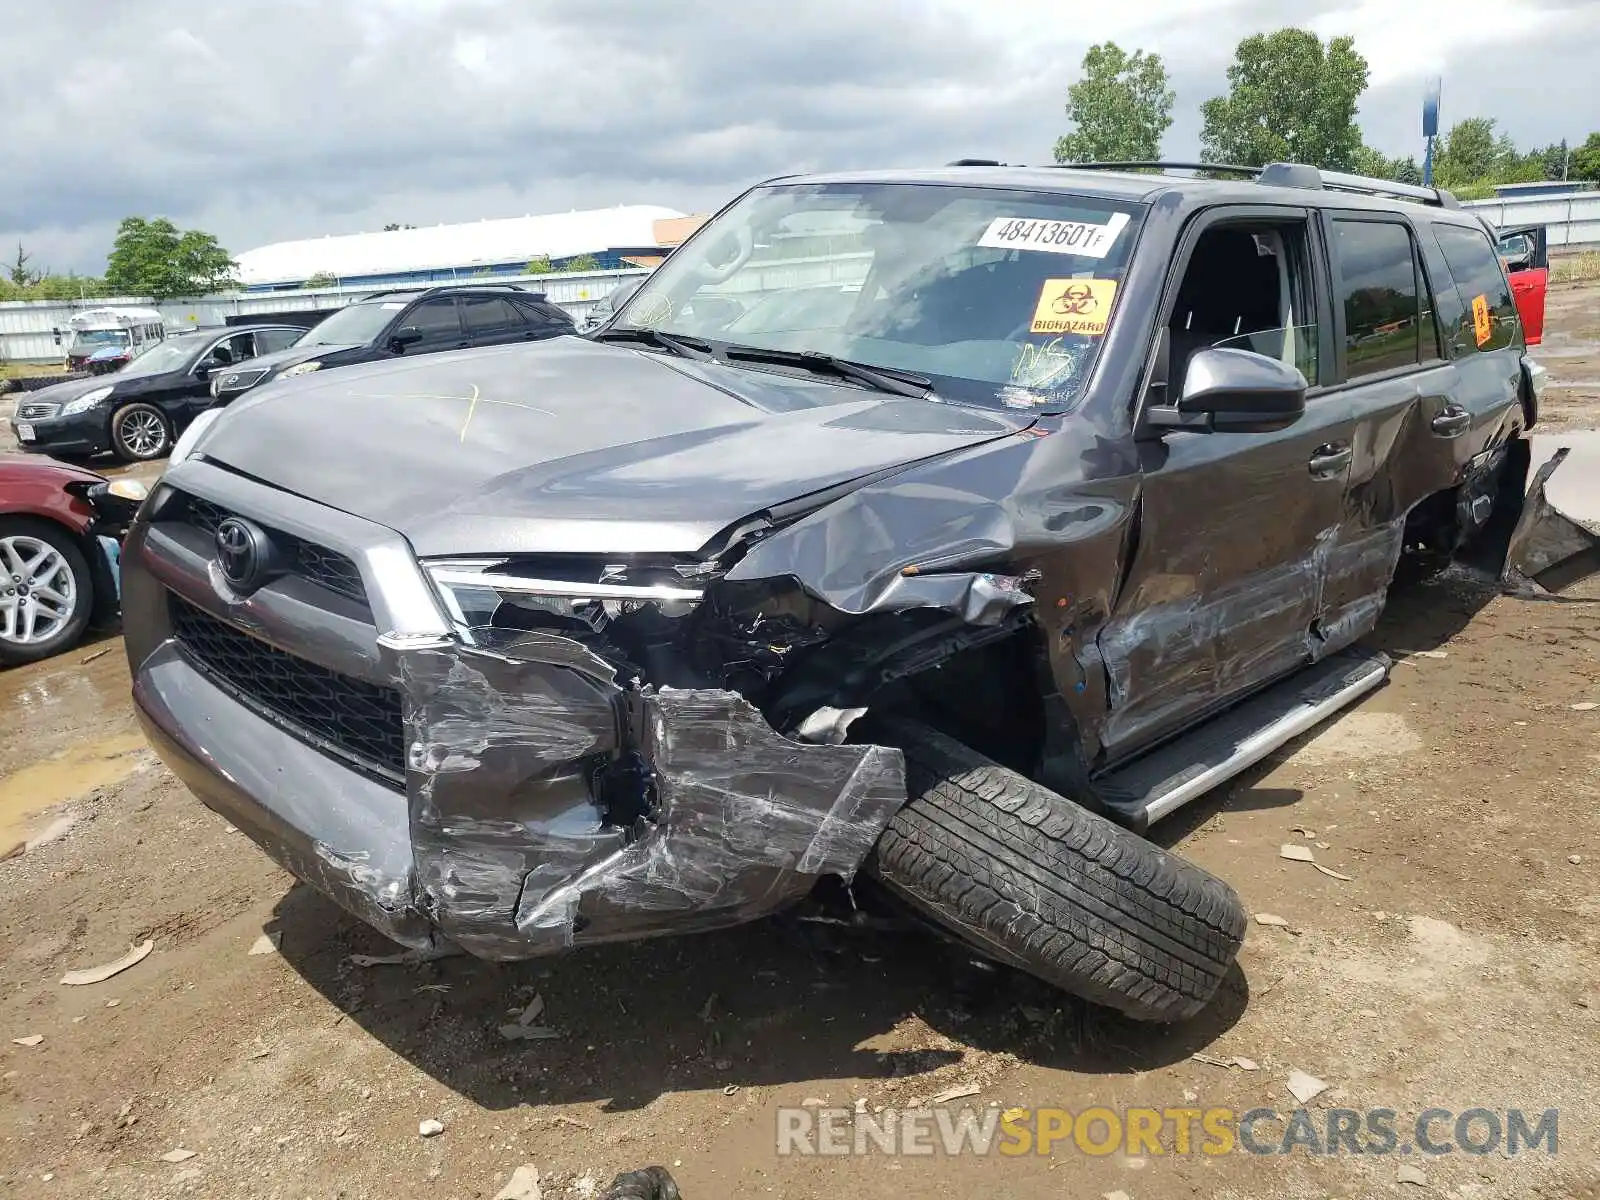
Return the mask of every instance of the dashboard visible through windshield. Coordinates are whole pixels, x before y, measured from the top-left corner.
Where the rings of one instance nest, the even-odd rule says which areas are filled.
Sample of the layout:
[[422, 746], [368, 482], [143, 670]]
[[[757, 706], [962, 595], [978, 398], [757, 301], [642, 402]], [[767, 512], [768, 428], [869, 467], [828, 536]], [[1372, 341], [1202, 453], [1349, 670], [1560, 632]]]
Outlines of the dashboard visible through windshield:
[[1064, 409], [1074, 405], [1115, 313], [1115, 300], [1143, 215], [1143, 206], [1100, 198], [1013, 189], [888, 183], [769, 186], [750, 192], [666, 260], [625, 305], [612, 330], [639, 329], [707, 344], [824, 355], [925, 378], [940, 398], [1010, 407]]

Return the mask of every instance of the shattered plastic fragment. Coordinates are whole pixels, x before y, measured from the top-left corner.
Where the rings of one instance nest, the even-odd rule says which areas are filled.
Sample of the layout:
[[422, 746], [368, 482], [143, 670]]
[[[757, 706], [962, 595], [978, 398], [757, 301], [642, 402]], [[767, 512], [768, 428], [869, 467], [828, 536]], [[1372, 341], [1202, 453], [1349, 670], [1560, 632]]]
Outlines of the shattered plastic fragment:
[[130, 949], [128, 953], [114, 961], [97, 967], [70, 971], [60, 979], [61, 984], [71, 986], [80, 986], [100, 983], [130, 968], [143, 960], [153, 950], [153, 940], [147, 940], [141, 944]]
[[1305, 1104], [1328, 1089], [1329, 1084], [1297, 1069], [1290, 1072], [1286, 1085], [1289, 1091], [1299, 1103]]

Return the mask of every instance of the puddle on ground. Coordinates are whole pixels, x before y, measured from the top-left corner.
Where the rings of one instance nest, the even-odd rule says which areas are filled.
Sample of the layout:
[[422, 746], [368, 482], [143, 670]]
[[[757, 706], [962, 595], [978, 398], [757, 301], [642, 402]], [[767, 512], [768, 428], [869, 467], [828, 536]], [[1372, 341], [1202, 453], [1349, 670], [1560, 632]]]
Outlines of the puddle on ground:
[[0, 858], [35, 832], [31, 827], [36, 816], [51, 807], [127, 778], [148, 761], [146, 740], [139, 734], [126, 734], [79, 746], [59, 756], [26, 766], [0, 779]]
[[0, 741], [0, 777], [27, 765], [58, 754], [82, 742], [133, 730], [133, 719], [128, 701], [130, 682], [120, 639], [110, 639], [97, 643], [88, 643], [43, 662], [0, 671], [0, 710], [5, 713], [6, 734]]

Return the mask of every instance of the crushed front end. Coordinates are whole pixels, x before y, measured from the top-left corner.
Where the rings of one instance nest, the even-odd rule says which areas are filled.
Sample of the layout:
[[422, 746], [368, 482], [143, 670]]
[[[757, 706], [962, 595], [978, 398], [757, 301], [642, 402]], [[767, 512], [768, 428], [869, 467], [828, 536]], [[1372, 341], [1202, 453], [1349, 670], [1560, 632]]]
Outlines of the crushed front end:
[[420, 564], [398, 533], [195, 459], [171, 468], [127, 540], [124, 568], [125, 629], [137, 710], [154, 747], [191, 789], [293, 873], [396, 941], [423, 950], [455, 945], [484, 958], [519, 959], [587, 943], [707, 929], [757, 918], [802, 898], [822, 875], [851, 876], [906, 796], [899, 751], [842, 742], [848, 716], [820, 706], [784, 736], [752, 698], [789, 655], [824, 635], [800, 620], [736, 617], [708, 598], [716, 567], [659, 564], [649, 580], [623, 564], [581, 562]]

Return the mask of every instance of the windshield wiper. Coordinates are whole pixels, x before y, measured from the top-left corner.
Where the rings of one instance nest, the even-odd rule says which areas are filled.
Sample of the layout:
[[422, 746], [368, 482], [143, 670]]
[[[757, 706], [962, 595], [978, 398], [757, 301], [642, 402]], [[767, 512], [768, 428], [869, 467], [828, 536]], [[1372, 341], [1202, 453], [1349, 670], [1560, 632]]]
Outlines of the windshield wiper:
[[726, 360], [796, 366], [813, 372], [829, 374], [863, 384], [885, 393], [916, 398], [926, 398], [932, 390], [932, 381], [925, 377], [896, 369], [866, 365], [817, 351], [798, 351], [741, 345], [728, 345], [722, 349]]
[[712, 361], [714, 357], [709, 343], [694, 337], [666, 333], [646, 327], [615, 327], [597, 332], [589, 336], [595, 341], [632, 341], [665, 350], [676, 356], [697, 361]]

